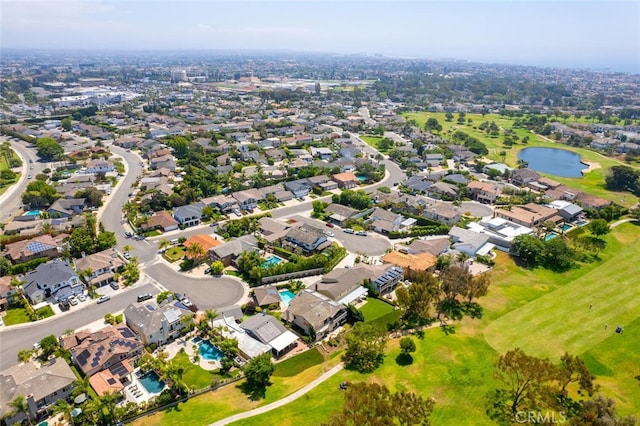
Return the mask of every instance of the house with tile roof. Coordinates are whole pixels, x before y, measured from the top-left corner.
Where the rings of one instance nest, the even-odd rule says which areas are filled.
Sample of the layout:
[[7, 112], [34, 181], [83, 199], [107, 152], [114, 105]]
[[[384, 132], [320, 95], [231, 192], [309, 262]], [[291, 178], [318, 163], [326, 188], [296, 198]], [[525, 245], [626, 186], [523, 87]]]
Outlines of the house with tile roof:
[[56, 240], [49, 235], [42, 235], [35, 238], [19, 241], [13, 243], [7, 244], [4, 252], [4, 256], [13, 263], [20, 263], [39, 258], [44, 258], [53, 259], [61, 256], [62, 252], [62, 248]]
[[129, 305], [124, 311], [126, 325], [132, 330], [139, 335], [145, 346], [154, 343], [160, 346], [170, 342], [181, 335], [183, 329], [190, 327], [193, 323], [193, 314], [188, 308], [178, 301], [166, 300], [162, 303], [158, 304], [153, 300], [149, 300], [144, 302], [135, 302]]
[[313, 337], [315, 341], [320, 341], [326, 337], [344, 323], [347, 317], [347, 311], [344, 305], [331, 300], [327, 297], [308, 288], [301, 291], [291, 300], [289, 306], [281, 318], [295, 326], [305, 334]]

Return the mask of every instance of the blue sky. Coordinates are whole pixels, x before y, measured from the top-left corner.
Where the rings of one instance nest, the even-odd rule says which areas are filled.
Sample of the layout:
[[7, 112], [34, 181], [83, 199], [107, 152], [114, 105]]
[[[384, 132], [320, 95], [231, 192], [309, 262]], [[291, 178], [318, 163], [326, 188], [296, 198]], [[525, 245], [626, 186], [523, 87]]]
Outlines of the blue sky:
[[614, 70], [640, 72], [640, 2], [636, 1], [456, 1], [397, 1], [385, 0], [315, 1], [311, 0], [263, 1], [95, 0], [58, 1], [54, 0], [1, 0], [0, 39], [3, 48], [84, 49], [160, 49], [181, 50], [217, 49], [286, 50], [321, 52], [378, 54], [436, 59], [453, 58], [487, 62], [600, 68], [609, 67]]

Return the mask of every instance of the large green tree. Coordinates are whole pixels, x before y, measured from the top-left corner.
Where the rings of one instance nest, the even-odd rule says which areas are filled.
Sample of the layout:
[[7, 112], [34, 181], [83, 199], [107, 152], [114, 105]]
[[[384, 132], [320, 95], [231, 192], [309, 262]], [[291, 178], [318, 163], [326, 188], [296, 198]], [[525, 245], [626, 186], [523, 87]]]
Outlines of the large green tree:
[[375, 371], [384, 361], [384, 351], [386, 347], [387, 339], [387, 335], [386, 330], [375, 324], [361, 322], [357, 322], [349, 332], [345, 336], [347, 347], [346, 351], [343, 357], [346, 367], [363, 373]]
[[246, 385], [250, 394], [255, 397], [263, 397], [267, 387], [270, 383], [270, 378], [275, 369], [275, 365], [271, 361], [271, 354], [268, 352], [254, 358], [245, 365], [244, 372], [246, 379]]
[[52, 161], [57, 161], [61, 160], [64, 156], [64, 150], [54, 139], [50, 138], [39, 138], [36, 142], [37, 149], [37, 153], [43, 160]]

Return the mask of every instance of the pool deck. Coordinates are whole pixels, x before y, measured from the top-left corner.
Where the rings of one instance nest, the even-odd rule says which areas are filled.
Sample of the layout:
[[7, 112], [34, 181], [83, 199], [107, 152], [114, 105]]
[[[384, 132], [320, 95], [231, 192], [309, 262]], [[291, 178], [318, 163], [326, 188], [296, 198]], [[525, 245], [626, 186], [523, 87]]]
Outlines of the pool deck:
[[[168, 359], [172, 359], [183, 349], [192, 361], [196, 353], [193, 348], [194, 344], [192, 341], [195, 336], [191, 335], [177, 339], [162, 349], [168, 354]], [[201, 357], [200, 358], [198, 365], [205, 370], [209, 371], [222, 368], [221, 367], [220, 361], [206, 360]]]
[[148, 401], [153, 398], [159, 395], [159, 393], [150, 393], [141, 383], [136, 375], [139, 370], [138, 368], [131, 374], [132, 382], [124, 388], [123, 394], [125, 398], [122, 404], [125, 404], [129, 402], [133, 402], [137, 404]]

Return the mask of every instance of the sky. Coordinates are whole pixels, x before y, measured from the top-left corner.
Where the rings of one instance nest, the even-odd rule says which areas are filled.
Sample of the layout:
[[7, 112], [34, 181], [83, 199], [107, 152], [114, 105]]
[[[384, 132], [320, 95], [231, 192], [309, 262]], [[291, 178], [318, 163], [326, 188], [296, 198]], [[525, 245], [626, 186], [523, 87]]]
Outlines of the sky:
[[321, 0], [256, 1], [180, 0], [0, 0], [0, 47], [5, 48], [34, 49], [141, 50], [264, 50], [358, 54], [375, 54], [432, 59], [452, 58], [470, 61], [600, 69], [640, 73], [640, 1], [539, 0], [535, 1], [513, 0], [494, 1], [368, 0], [325, 1]]

